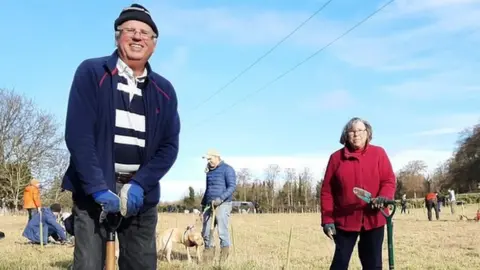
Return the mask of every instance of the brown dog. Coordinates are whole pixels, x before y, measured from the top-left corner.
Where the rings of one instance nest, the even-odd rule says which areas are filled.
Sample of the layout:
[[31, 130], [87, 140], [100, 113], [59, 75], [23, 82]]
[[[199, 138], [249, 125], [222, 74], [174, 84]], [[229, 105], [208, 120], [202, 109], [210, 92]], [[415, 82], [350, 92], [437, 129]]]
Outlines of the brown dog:
[[157, 245], [159, 254], [163, 254], [163, 252], [166, 252], [166, 257], [168, 262], [170, 263], [171, 259], [172, 243], [178, 243], [184, 245], [186, 249], [188, 262], [191, 262], [191, 256], [189, 251], [189, 247], [196, 247], [196, 254], [198, 262], [201, 262], [201, 254], [200, 249], [204, 244], [203, 238], [200, 233], [194, 230], [194, 225], [188, 226], [185, 230], [181, 230], [178, 228], [172, 228], [168, 229], [157, 235]]

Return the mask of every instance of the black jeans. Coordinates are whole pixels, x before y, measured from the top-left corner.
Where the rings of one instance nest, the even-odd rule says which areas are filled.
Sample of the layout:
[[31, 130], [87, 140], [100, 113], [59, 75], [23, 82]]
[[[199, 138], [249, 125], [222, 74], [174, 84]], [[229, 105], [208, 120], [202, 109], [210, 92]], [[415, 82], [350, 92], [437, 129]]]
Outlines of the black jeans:
[[432, 209], [434, 209], [436, 218], [436, 220], [439, 220], [439, 211], [438, 202], [435, 200], [428, 200], [426, 203], [427, 212], [428, 220], [431, 221], [432, 219]]
[[407, 205], [408, 204], [404, 201], [402, 201], [401, 204], [401, 213], [406, 213]]
[[352, 252], [359, 236], [358, 249], [359, 257], [362, 265], [362, 269], [367, 270], [382, 270], [382, 248], [384, 237], [384, 226], [381, 227], [366, 231], [362, 230], [361, 232], [349, 232], [336, 229], [336, 234], [334, 237], [336, 247], [334, 257], [329, 270], [347, 270], [348, 268]]
[[[156, 207], [152, 207], [137, 216], [122, 220], [121, 224], [117, 231], [119, 246], [119, 256], [118, 265], [120, 270], [152, 270], [157, 269], [156, 228], [158, 218]], [[74, 226], [75, 242], [73, 270], [86, 270], [103, 269], [105, 262], [105, 253], [106, 231], [104, 226], [99, 224], [100, 207], [92, 201], [74, 205], [74, 209], [71, 214], [74, 215]]]

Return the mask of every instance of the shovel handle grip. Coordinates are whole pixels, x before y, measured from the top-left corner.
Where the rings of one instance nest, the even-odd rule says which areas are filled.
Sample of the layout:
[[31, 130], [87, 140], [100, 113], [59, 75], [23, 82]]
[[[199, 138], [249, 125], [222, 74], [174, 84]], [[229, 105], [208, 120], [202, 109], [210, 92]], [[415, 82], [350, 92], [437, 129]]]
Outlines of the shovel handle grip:
[[384, 217], [391, 220], [396, 210], [396, 202], [393, 200], [387, 200], [389, 201], [385, 201], [385, 203], [384, 203], [386, 207], [391, 206], [391, 210], [390, 214], [388, 214], [383, 210], [385, 209], [380, 209], [381, 212]]
[[106, 244], [106, 255], [105, 270], [115, 270], [115, 241], [107, 241]]

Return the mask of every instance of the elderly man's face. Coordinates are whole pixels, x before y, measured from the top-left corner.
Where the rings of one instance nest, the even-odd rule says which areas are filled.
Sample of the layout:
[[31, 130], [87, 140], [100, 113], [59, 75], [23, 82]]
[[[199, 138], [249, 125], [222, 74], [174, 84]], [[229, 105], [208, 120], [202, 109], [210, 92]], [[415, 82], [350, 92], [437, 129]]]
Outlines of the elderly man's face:
[[368, 136], [368, 134], [365, 126], [363, 122], [359, 121], [356, 121], [352, 126], [350, 130], [348, 130], [348, 140], [351, 146], [356, 149], [361, 149], [365, 147]]
[[216, 156], [208, 156], [207, 159], [208, 162], [211, 168], [212, 166], [213, 168], [217, 166], [220, 162], [220, 157]]
[[138, 21], [129, 20], [125, 22], [119, 27], [120, 31], [120, 36], [117, 41], [118, 45], [118, 48], [121, 52], [123, 56], [129, 60], [138, 61], [147, 61], [153, 53], [156, 45], [153, 38], [155, 34], [152, 29], [148, 24]]

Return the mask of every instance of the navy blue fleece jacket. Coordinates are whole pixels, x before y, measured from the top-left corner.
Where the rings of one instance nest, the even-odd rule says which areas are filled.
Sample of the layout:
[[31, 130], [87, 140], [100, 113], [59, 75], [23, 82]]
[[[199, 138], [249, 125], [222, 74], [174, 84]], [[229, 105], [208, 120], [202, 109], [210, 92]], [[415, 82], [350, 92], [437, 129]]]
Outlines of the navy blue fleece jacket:
[[[67, 111], [65, 137], [66, 144], [71, 154], [70, 163], [63, 180], [62, 187], [72, 192], [74, 201], [79, 203], [91, 198], [91, 194], [97, 191], [109, 189], [116, 193], [114, 162], [115, 92], [119, 77], [116, 65], [119, 56], [116, 51], [110, 56], [88, 59], [82, 62], [76, 70], [70, 91]], [[145, 192], [144, 210], [159, 203], [160, 196], [160, 188], [159, 181], [170, 169], [176, 160], [179, 149], [180, 120], [177, 108], [177, 98], [174, 88], [170, 82], [151, 70], [151, 65], [147, 64], [148, 75], [146, 86], [143, 93], [144, 97], [146, 116], [146, 138], [145, 153], [142, 164], [133, 179], [141, 185]]]

